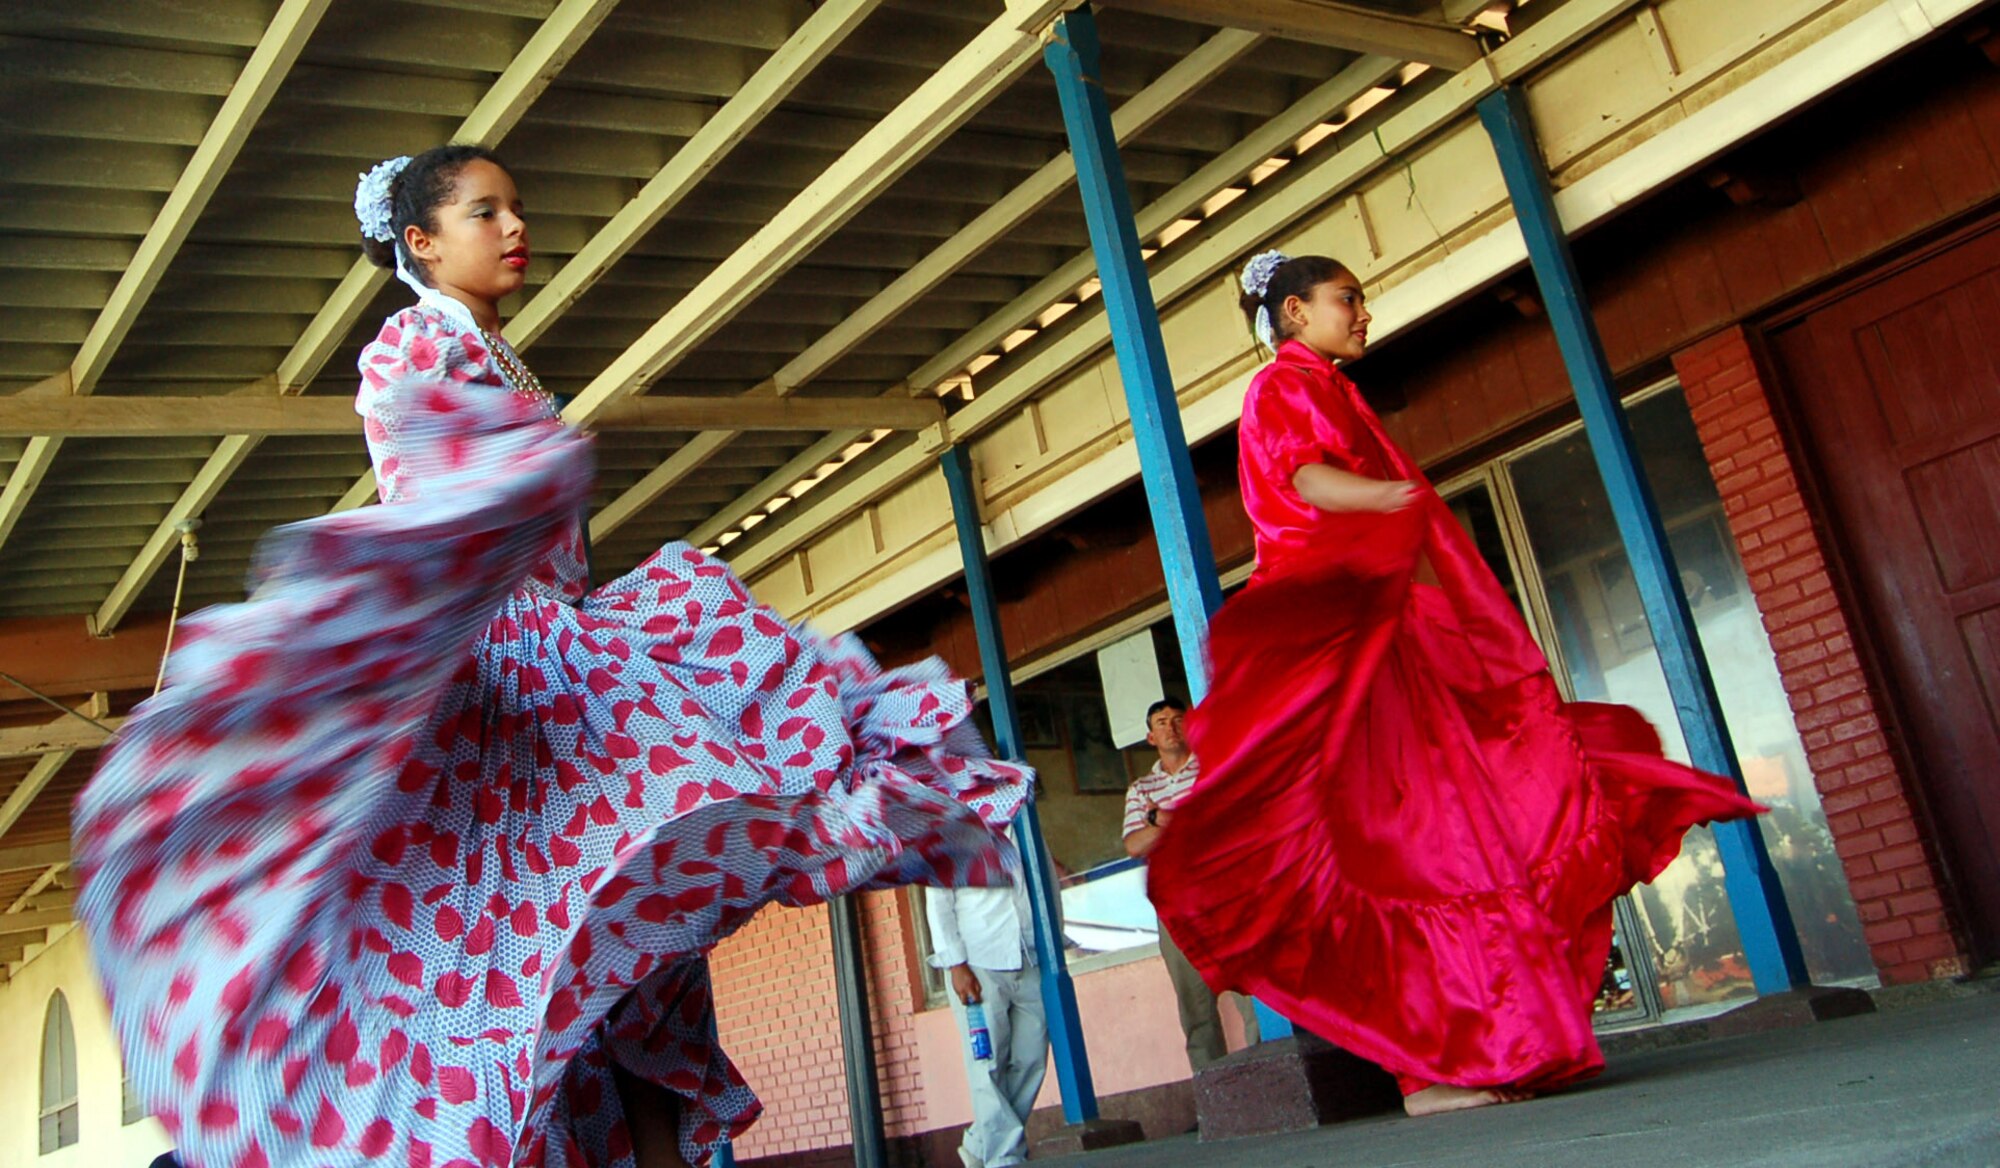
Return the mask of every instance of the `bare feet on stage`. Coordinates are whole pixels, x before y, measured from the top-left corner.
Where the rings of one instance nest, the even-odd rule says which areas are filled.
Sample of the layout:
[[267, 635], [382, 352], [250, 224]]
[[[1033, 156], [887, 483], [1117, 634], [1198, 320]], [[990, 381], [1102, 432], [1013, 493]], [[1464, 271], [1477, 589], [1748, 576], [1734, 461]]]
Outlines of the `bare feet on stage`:
[[1533, 1098], [1533, 1092], [1502, 1087], [1496, 1088], [1471, 1088], [1442, 1084], [1435, 1084], [1427, 1088], [1405, 1096], [1404, 1105], [1407, 1116], [1417, 1117], [1500, 1104], [1520, 1102]]

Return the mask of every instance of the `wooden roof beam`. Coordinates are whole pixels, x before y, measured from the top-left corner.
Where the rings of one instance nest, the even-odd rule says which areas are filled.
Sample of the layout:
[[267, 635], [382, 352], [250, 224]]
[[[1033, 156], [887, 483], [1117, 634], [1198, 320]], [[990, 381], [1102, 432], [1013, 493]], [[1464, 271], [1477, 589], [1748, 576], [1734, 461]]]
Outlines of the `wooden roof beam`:
[[[778, 370], [773, 377], [781, 393], [788, 393], [812, 380], [972, 258], [1045, 206], [1075, 182], [1075, 165], [1065, 150], [941, 244], [846, 319]], [[1142, 132], [1224, 71], [1263, 40], [1259, 34], [1224, 28], [1118, 107], [1112, 117], [1114, 132], [1121, 142]]]
[[[1043, 166], [942, 243], [753, 391], [786, 396], [818, 375], [904, 311], [968, 261], [1032, 215], [1074, 182], [1074, 166], [1066, 151]], [[1213, 36], [1124, 103], [1113, 115], [1114, 129], [1121, 141], [1139, 134], [1242, 57], [1262, 39], [1256, 34], [1226, 29]], [[732, 434], [706, 433], [676, 452], [591, 518], [592, 539], [602, 539], [693, 472], [730, 441]], [[755, 487], [724, 509], [734, 515], [729, 524], [748, 515], [771, 496], [747, 502]], [[812, 449], [830, 445], [836, 451], [859, 436], [859, 430], [832, 434]], [[713, 518], [696, 530], [706, 532], [716, 524]]]
[[1379, 54], [1457, 71], [1474, 65], [1483, 55], [1478, 40], [1466, 30], [1440, 21], [1411, 17], [1333, 0], [1097, 0], [1102, 7], [1124, 9], [1196, 23], [1247, 29], [1280, 38], [1303, 41], [1362, 53]]
[[[108, 695], [99, 692], [78, 713], [83, 716], [63, 715], [43, 725], [0, 729], [0, 758], [41, 756], [43, 761], [61, 754], [63, 760], [78, 750], [99, 748], [122, 725], [124, 717], [108, 717]], [[31, 783], [34, 774], [31, 770], [30, 779], [24, 780], [14, 794], [29, 789], [28, 800], [41, 788]], [[0, 809], [0, 835], [15, 821]], [[5, 805], [9, 808], [13, 807], [14, 799], [10, 798]]]
[[64, 842], [8, 847], [0, 847], [0, 873], [37, 870], [71, 862], [69, 843]]
[[[562, 0], [499, 76], [453, 135], [453, 140], [495, 144], [521, 121], [527, 111], [617, 4], [617, 0]], [[257, 448], [260, 437], [227, 430], [226, 436], [159, 524], [90, 619], [93, 631], [103, 636], [116, 627], [156, 573], [179, 546], [179, 524], [200, 515]], [[390, 275], [358, 257], [277, 368], [276, 386], [281, 396], [300, 393], [319, 373]], [[0, 506], [0, 541], [6, 530], [5, 506]]]
[[[59, 879], [68, 868], [68, 863], [52, 864], [41, 872], [5, 911], [9, 913], [21, 912], [30, 908], [53, 907], [40, 904], [40, 895]], [[73, 906], [74, 893], [64, 890], [64, 907]]]
[[[768, 505], [776, 496], [815, 471], [864, 434], [859, 431], [837, 431], [829, 434], [737, 496], [688, 533], [686, 541], [697, 547], [706, 547], [747, 517]], [[593, 527], [593, 539], [598, 537]]]
[[[1194, 239], [1193, 245], [1164, 252], [1150, 275], [1158, 302], [1167, 306], [1310, 210], [1327, 203], [1470, 111], [1479, 97], [1553, 59], [1633, 5], [1638, 0], [1569, 0], [1527, 31], [1498, 48], [1486, 65], [1462, 71], [1446, 84], [1392, 115], [1374, 135], [1305, 157], [1297, 164], [1312, 181], [1296, 179], [1278, 188], [1263, 204]], [[915, 445], [874, 463], [866, 471], [829, 485], [756, 530], [754, 540], [731, 556], [731, 565], [746, 580], [909, 479], [935, 470], [935, 458]], [[974, 400], [952, 416], [953, 440], [963, 442], [1018, 412], [1049, 381], [1110, 342], [1099, 308], [1096, 315], [1069, 329], [1005, 376], [984, 387]]]
[[[90, 637], [83, 619], [76, 616], [37, 616], [0, 620], [0, 661], [8, 672], [35, 689], [65, 701], [100, 691], [118, 692], [151, 687], [156, 677], [168, 622], [164, 614], [128, 623], [117, 638]], [[132, 509], [135, 519], [129, 526], [149, 528], [157, 511], [142, 506]], [[19, 700], [33, 696], [0, 678], [0, 699]], [[109, 517], [114, 526], [120, 517], [114, 508]], [[106, 509], [100, 507], [94, 514], [102, 516]]]
[[113, 292], [71, 367], [72, 394], [90, 394], [250, 135], [332, 0], [285, 0], [250, 57]]
[[0, 836], [17, 823], [46, 787], [74, 755], [73, 751], [63, 750], [41, 755], [0, 807]]
[[[563, 414], [571, 424], [588, 424], [614, 401], [638, 393], [748, 304], [1019, 76], [1036, 57], [1041, 29], [1077, 0], [1008, 0], [1007, 9], [869, 130], [753, 236], [718, 263], [659, 320], [584, 388]], [[690, 442], [607, 508], [607, 532], [687, 475], [728, 442], [728, 434], [718, 431]], [[365, 503], [376, 493], [371, 471], [333, 509], [344, 510]]]
[[[0, 395], [0, 437], [30, 435], [65, 437], [178, 437], [229, 434], [246, 437], [361, 434], [363, 422], [348, 398], [329, 395], [153, 397], [121, 396], [24, 398]], [[732, 430], [811, 431], [852, 428], [914, 430], [938, 423], [945, 415], [938, 401], [915, 398], [793, 397], [716, 395], [651, 395], [610, 402], [591, 423], [592, 429], [630, 431], [680, 431], [722, 427]]]
[[821, 6], [675, 154], [611, 220], [535, 294], [507, 325], [508, 339], [519, 349], [530, 345], [726, 157], [882, 2], [878, 0], [834, 0]]
[[[1142, 236], [1151, 235], [1198, 208], [1203, 202], [1358, 97], [1401, 70], [1400, 63], [1388, 57], [1362, 57], [1280, 113], [1135, 216]], [[905, 386], [891, 387], [890, 393], [911, 390], [922, 394], [1076, 289], [1095, 270], [1093, 254], [1083, 251], [922, 365]], [[834, 433], [722, 508], [688, 535], [691, 542], [704, 547], [860, 435], [858, 430]], [[692, 470], [680, 452], [592, 518], [592, 538], [600, 539]], [[950, 272], [932, 276], [928, 257], [855, 312], [850, 321], [880, 316], [873, 328], [890, 319], [880, 314], [904, 296], [920, 296]], [[1114, 126], [1122, 141], [1165, 110], [1147, 98], [1155, 88], [1148, 87], [1114, 112]], [[815, 376], [841, 354], [825, 338], [787, 367], [795, 377]], [[935, 257], [960, 252], [984, 216], [931, 254]], [[1065, 169], [1064, 186], [1074, 178], [1067, 152], [1021, 186], [1036, 183], [1050, 167]], [[1233, 46], [1252, 47], [1223, 32], [1203, 47], [1220, 53]], [[1160, 78], [1154, 86], [1178, 87], [1171, 73]], [[955, 263], [962, 263], [977, 250], [957, 255]], [[807, 458], [825, 448], [828, 452], [807, 464]], [[816, 362], [807, 358], [827, 344]], [[788, 373], [782, 368], [774, 381], [781, 381]], [[860, 335], [842, 338], [851, 345]]]
[[70, 908], [56, 908], [0, 914], [0, 935], [42, 930], [72, 923], [73, 917]]
[[[116, 285], [70, 366], [68, 393], [89, 395], [191, 230], [328, 7], [331, 0], [285, 0], [253, 50]], [[0, 546], [5, 543], [61, 449], [60, 439], [36, 438], [15, 465], [0, 496]]]
[[1009, 0], [1006, 9], [841, 156], [775, 218], [722, 261], [694, 289], [591, 382], [563, 413], [571, 423], [587, 422], [614, 400], [638, 393], [721, 326], [1024, 72], [1039, 53], [1039, 31], [1074, 0]]
[[[1178, 220], [1197, 211], [1207, 201], [1320, 124], [1337, 115], [1347, 105], [1400, 72], [1402, 64], [1390, 57], [1368, 56], [1356, 60], [1144, 208], [1133, 216], [1140, 239], [1150, 239]], [[945, 379], [961, 374], [975, 357], [995, 350], [1005, 338], [1072, 294], [1096, 272], [1094, 254], [1084, 249], [920, 366], [907, 380], [912, 392], [928, 392]]]

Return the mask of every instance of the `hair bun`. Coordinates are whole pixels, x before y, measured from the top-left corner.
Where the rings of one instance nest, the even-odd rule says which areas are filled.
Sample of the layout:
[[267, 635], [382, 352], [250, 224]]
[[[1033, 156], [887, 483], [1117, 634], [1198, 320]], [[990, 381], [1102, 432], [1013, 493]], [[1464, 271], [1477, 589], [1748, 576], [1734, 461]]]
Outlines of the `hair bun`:
[[406, 155], [384, 161], [359, 176], [355, 195], [354, 208], [364, 239], [388, 243], [394, 241], [392, 185], [412, 159]]
[[1279, 250], [1271, 249], [1255, 255], [1245, 265], [1239, 278], [1244, 293], [1263, 298], [1267, 293], [1272, 279], [1279, 267], [1288, 261], [1289, 257]]

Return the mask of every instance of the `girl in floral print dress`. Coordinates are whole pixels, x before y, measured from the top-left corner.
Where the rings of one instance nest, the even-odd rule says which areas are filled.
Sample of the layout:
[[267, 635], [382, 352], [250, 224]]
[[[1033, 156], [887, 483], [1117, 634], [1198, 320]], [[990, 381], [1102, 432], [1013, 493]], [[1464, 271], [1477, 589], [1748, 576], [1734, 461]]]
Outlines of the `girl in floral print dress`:
[[79, 904], [134, 1083], [191, 1168], [389, 1164], [414, 1168], [619, 1168], [706, 1161], [715, 1143], [753, 1122], [759, 1104], [717, 1044], [705, 953], [767, 902], [801, 905], [889, 884], [998, 884], [1016, 861], [1000, 830], [1028, 793], [1027, 773], [989, 758], [970, 725], [969, 691], [934, 662], [884, 674], [852, 639], [824, 640], [760, 608], [721, 562], [676, 542], [602, 589], [587, 588], [579, 514], [591, 491], [590, 441], [558, 423], [553, 403], [500, 335], [497, 301], [523, 286], [530, 238], [511, 176], [484, 149], [450, 145], [375, 169], [356, 198], [369, 253], [418, 293], [363, 352], [358, 402], [384, 505], [281, 528], [259, 549], [250, 599], [187, 620], [161, 694], [141, 707], [112, 745], [77, 808], [75, 853], [85, 881]]

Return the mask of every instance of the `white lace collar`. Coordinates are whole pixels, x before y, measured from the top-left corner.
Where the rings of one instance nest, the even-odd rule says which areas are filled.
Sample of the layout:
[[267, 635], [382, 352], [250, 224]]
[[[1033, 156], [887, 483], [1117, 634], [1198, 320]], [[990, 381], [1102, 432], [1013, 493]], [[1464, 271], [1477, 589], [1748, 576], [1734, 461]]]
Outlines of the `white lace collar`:
[[483, 335], [484, 331], [478, 324], [469, 307], [457, 299], [426, 284], [404, 264], [400, 247], [397, 251], [396, 276], [416, 293], [420, 303], [442, 313], [466, 330]]

